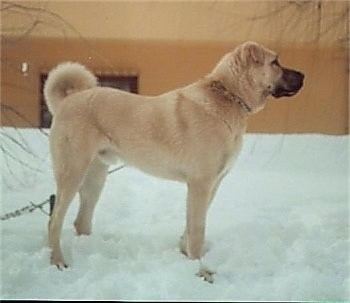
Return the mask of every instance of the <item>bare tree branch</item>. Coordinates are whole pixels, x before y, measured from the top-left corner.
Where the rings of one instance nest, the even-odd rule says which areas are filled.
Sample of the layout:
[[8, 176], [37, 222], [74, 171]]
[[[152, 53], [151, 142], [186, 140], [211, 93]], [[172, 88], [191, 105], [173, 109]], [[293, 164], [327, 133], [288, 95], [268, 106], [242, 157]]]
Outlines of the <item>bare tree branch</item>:
[[2, 110], [6, 110], [10, 111], [14, 113], [25, 122], [30, 126], [34, 128], [37, 128], [44, 136], [48, 137], [48, 134], [41, 128], [35, 125], [31, 122], [22, 114], [12, 107], [3, 103], [1, 103], [1, 108]]
[[21, 149], [32, 156], [40, 160], [44, 160], [38, 156], [26, 146], [25, 147], [22, 143], [15, 139], [11, 136], [6, 133], [7, 132], [1, 131], [0, 134], [4, 137], [11, 141], [12, 142], [16, 145], [20, 147], [20, 149]]
[[[33, 7], [20, 4], [16, 3], [12, 3], [7, 1], [1, 1], [6, 6], [0, 10], [9, 10], [13, 11], [14, 10], [18, 12], [18, 10], [24, 12], [33, 12], [40, 13], [44, 15], [49, 16], [55, 19], [61, 21], [64, 26], [68, 27], [71, 31], [75, 33], [81, 41], [85, 43], [89, 50], [93, 52], [95, 56], [101, 60], [108, 66], [113, 70], [113, 64], [97, 51], [91, 42], [82, 35], [71, 23], [67, 21], [60, 15], [47, 9], [38, 7]], [[37, 16], [37, 20], [39, 20], [38, 18]], [[28, 32], [31, 33], [32, 31]]]
[[291, 8], [291, 6], [289, 2], [287, 2], [280, 7], [270, 11], [264, 14], [255, 16], [253, 17], [248, 18], [249, 21], [255, 21], [269, 18], [275, 16], [275, 15], [280, 13]]
[[29, 146], [28, 144], [22, 135], [22, 134], [18, 129], [18, 127], [16, 127], [16, 123], [14, 122], [12, 118], [10, 118], [7, 112], [2, 112], [4, 117], [5, 117], [6, 120], [8, 120], [16, 132], [18, 136], [19, 136], [22, 141], [22, 142], [29, 150]]
[[25, 162], [14, 156], [10, 153], [9, 154], [8, 150], [3, 147], [3, 145], [0, 145], [0, 149], [1, 149], [3, 153], [15, 161], [19, 163], [25, 167], [34, 171], [42, 173], [44, 172], [40, 169], [38, 169], [29, 165]]
[[[5, 162], [4, 160], [7, 169], [9, 173], [14, 179], [18, 181], [19, 184], [23, 186], [24, 185], [25, 185], [21, 179], [19, 178], [18, 177], [13, 171], [12, 167], [10, 166], [8, 157], [7, 153], [3, 153], [4, 158]], [[9, 186], [11, 185], [7, 184], [8, 187], [11, 187]]]

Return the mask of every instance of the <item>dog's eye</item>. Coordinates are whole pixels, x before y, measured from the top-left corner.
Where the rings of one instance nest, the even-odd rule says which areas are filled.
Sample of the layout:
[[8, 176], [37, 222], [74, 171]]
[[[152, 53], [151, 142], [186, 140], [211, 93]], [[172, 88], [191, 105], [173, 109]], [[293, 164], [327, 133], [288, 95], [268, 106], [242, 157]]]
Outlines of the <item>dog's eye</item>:
[[279, 63], [277, 58], [271, 62], [271, 65], [275, 65], [279, 66]]

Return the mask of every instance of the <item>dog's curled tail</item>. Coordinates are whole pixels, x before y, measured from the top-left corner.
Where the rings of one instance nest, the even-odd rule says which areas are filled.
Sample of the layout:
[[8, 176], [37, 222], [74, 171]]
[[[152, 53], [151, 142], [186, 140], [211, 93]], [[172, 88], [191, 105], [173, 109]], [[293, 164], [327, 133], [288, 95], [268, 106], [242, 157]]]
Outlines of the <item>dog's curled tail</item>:
[[88, 70], [82, 65], [78, 63], [68, 62], [60, 64], [50, 71], [47, 79], [44, 86], [44, 95], [49, 111], [53, 114], [55, 113], [60, 105], [61, 101], [67, 96], [71, 94], [97, 86], [97, 80], [93, 73]]

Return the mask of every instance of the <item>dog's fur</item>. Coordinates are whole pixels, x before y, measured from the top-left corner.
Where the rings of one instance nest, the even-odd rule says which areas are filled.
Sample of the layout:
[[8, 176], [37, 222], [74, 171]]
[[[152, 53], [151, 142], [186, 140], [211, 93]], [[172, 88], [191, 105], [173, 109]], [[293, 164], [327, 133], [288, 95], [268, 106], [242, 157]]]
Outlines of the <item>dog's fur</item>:
[[142, 96], [111, 88], [98, 87], [96, 77], [82, 65], [75, 63], [66, 63], [59, 65], [50, 72], [44, 88], [44, 93], [49, 109], [54, 116], [50, 137], [50, 146], [55, 178], [57, 183], [57, 199], [49, 225], [49, 245], [52, 250], [51, 263], [61, 268], [66, 266], [60, 249], [60, 236], [62, 225], [68, 206], [76, 193], [80, 193], [80, 209], [74, 224], [78, 234], [90, 234], [93, 212], [106, 178], [108, 166], [119, 159], [145, 172], [156, 176], [186, 183], [188, 188], [186, 229], [181, 239], [181, 249], [190, 259], [200, 259], [202, 255], [207, 210], [222, 179], [229, 170], [240, 150], [248, 116], [261, 110], [270, 94], [277, 97], [294, 95], [302, 86], [303, 77], [301, 73], [283, 68], [279, 64], [275, 53], [254, 42], [246, 42], [224, 56], [211, 73], [194, 83], [158, 96]]

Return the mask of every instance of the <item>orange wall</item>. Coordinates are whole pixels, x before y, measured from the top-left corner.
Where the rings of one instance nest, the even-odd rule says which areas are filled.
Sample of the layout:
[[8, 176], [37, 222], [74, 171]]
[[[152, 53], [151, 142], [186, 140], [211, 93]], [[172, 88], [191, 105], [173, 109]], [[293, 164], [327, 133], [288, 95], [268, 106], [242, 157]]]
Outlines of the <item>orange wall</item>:
[[[43, 38], [35, 38], [16, 40], [5, 38], [2, 42], [2, 58], [1, 101], [12, 106], [23, 114], [35, 125], [39, 125], [39, 80], [40, 72], [47, 71], [60, 62], [68, 60], [78, 61], [97, 71], [136, 71], [139, 76], [139, 93], [154, 95], [192, 82], [209, 72], [220, 58], [239, 43], [217, 42], [145, 41], [96, 39], [92, 40]], [[336, 47], [305, 44], [296, 47], [292, 45], [276, 48], [280, 53], [281, 63], [302, 71], [306, 74], [305, 87], [296, 97], [279, 99], [274, 102], [272, 97], [265, 110], [251, 118], [248, 129], [249, 132], [293, 133], [310, 133], [343, 134], [348, 133], [348, 62], [346, 50]], [[2, 112], [2, 125], [14, 124], [21, 126], [29, 126], [12, 115]], [[27, 76], [23, 76], [20, 71], [21, 62], [29, 62], [29, 72]], [[266, 46], [276, 49], [271, 44]]]

